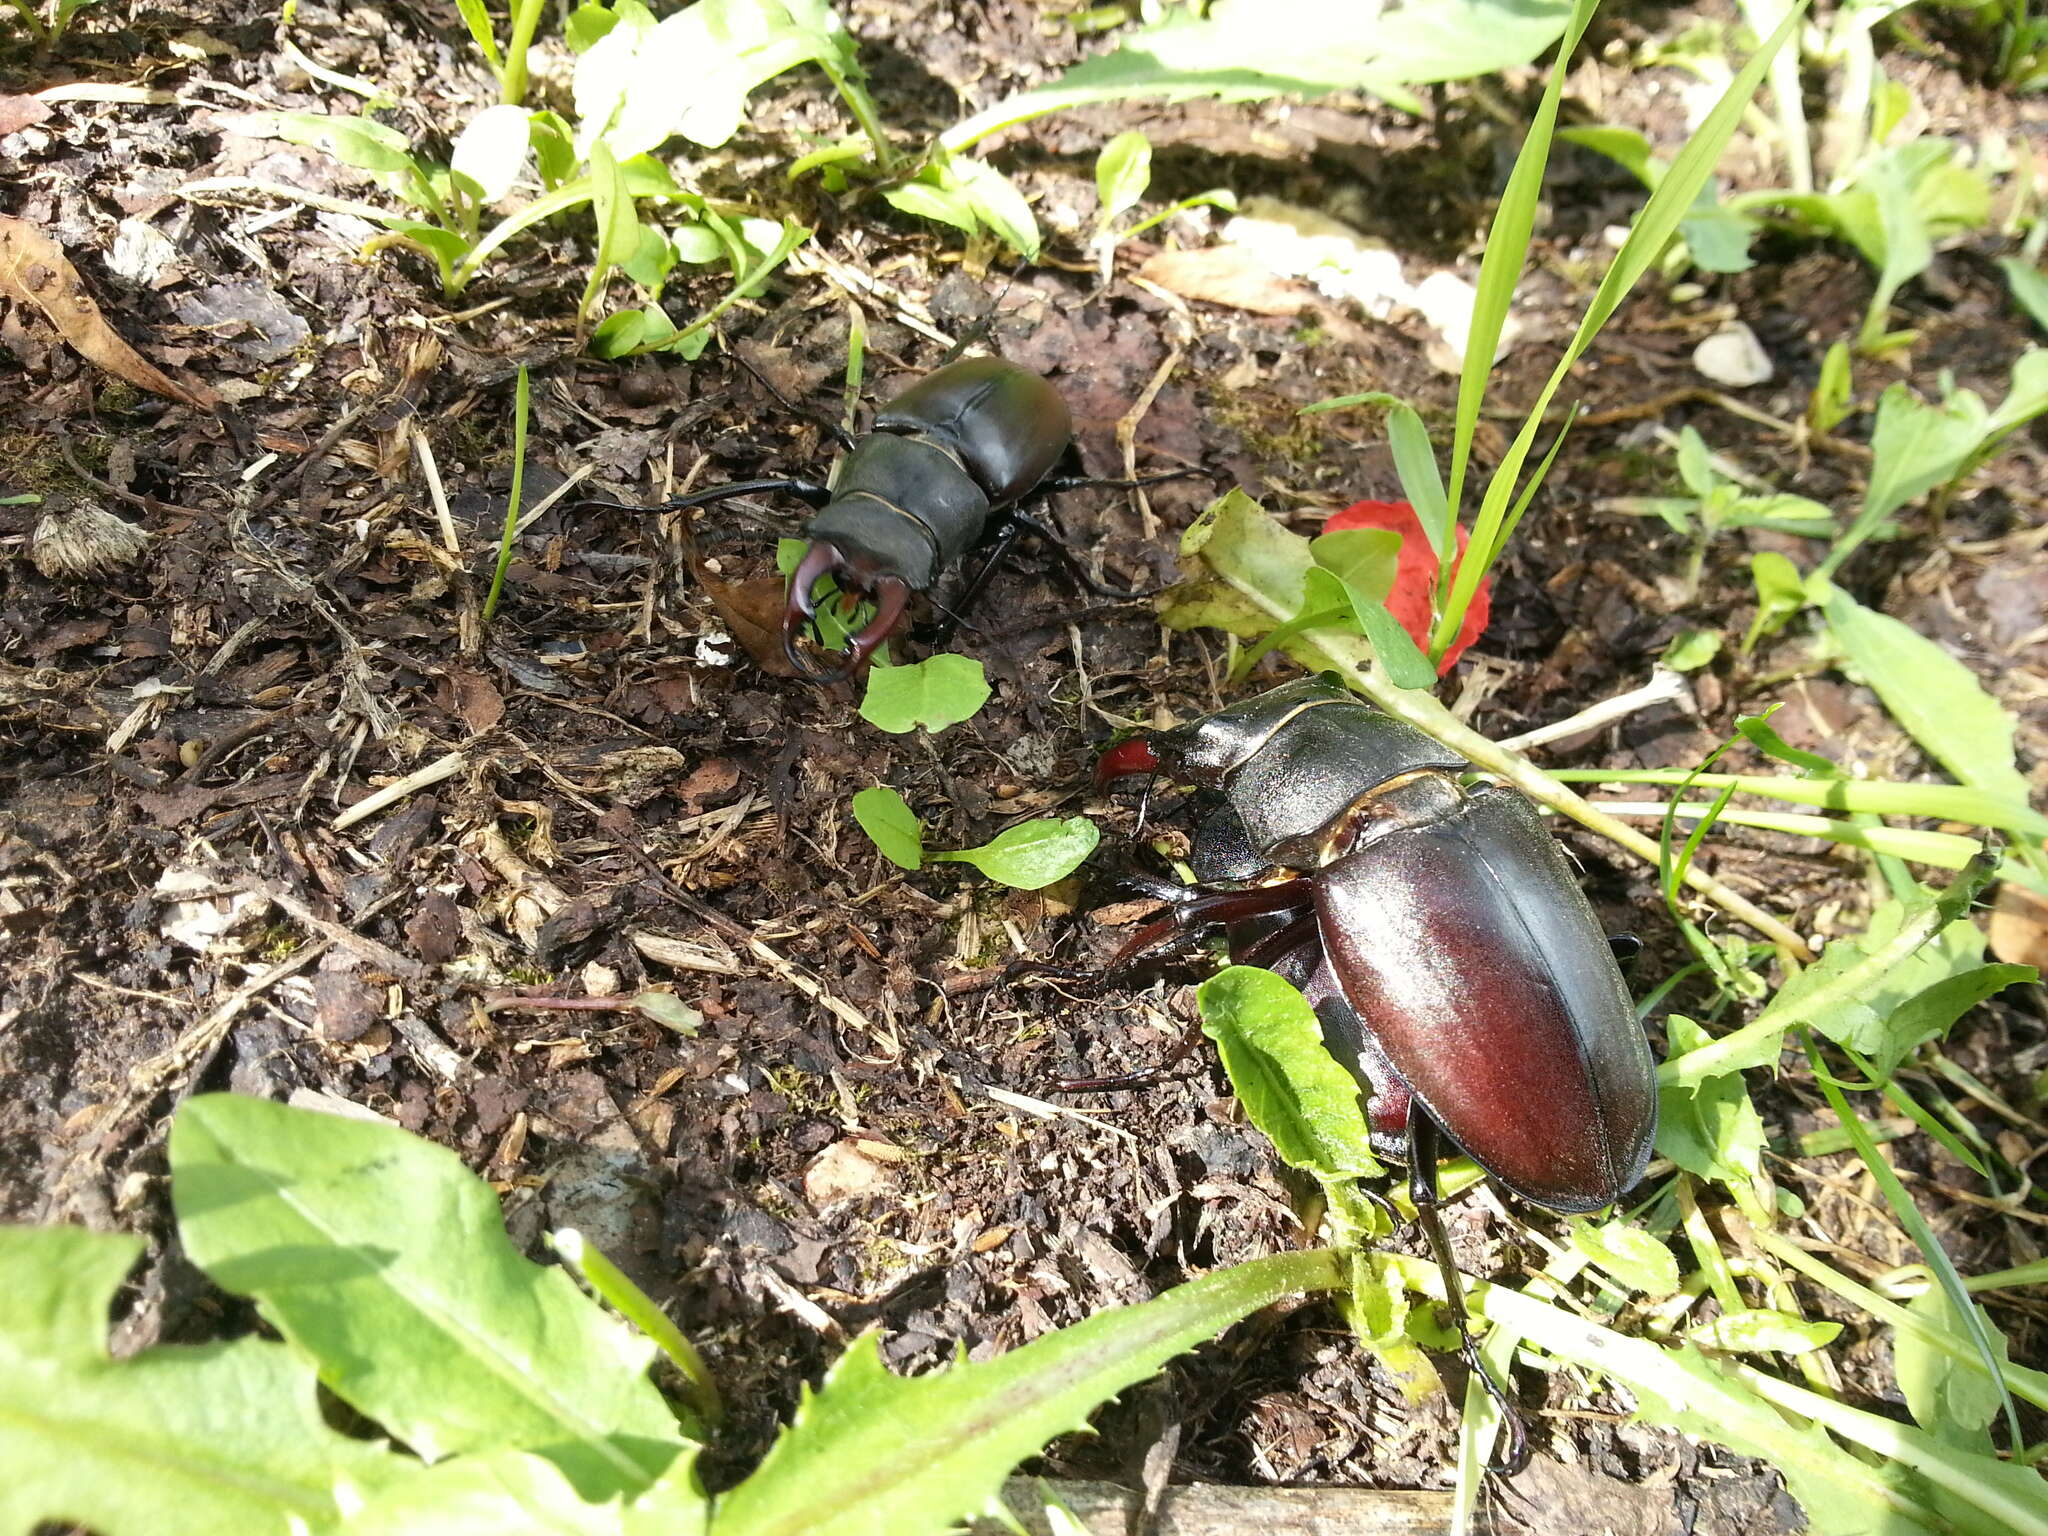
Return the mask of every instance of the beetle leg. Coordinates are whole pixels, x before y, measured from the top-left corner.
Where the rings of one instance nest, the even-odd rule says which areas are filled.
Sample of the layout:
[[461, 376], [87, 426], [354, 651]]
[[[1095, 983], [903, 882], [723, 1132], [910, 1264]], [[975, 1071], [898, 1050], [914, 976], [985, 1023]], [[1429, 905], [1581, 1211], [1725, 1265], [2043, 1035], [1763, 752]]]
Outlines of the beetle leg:
[[932, 646], [944, 646], [962, 621], [962, 616], [980, 597], [992, 578], [996, 567], [1015, 542], [1021, 530], [1014, 518], [1008, 518], [1002, 523], [989, 543], [986, 557], [933, 628]]
[[786, 477], [737, 482], [709, 488], [651, 505], [636, 505], [599, 498], [582, 498], [575, 504], [581, 507], [595, 506], [635, 512], [669, 512], [685, 510], [744, 495], [782, 492], [794, 496], [815, 508], [823, 508], [831, 499], [830, 488], [805, 480]]
[[1120, 600], [1136, 600], [1151, 596], [1159, 589], [1124, 589], [1103, 582], [1088, 571], [1057, 529], [1042, 520], [1011, 508], [1004, 515], [1012, 529], [1033, 534], [1056, 554], [1077, 584], [1097, 595]]
[[1111, 478], [1076, 475], [1051, 478], [1041, 483], [1039, 490], [1050, 493], [1086, 489], [1107, 489], [1130, 490], [1183, 479], [1200, 478], [1214, 480], [1220, 477], [1214, 472], [1201, 468], [1186, 468], [1157, 474], [1132, 478]]
[[1455, 1264], [1439, 1213], [1441, 1198], [1438, 1183], [1438, 1125], [1432, 1116], [1418, 1104], [1411, 1106], [1409, 1117], [1409, 1175], [1411, 1200], [1445, 1284], [1448, 1306], [1461, 1342], [1460, 1354], [1495, 1404], [1508, 1439], [1506, 1452], [1496, 1459], [1494, 1469], [1509, 1477], [1526, 1467], [1529, 1456], [1526, 1428], [1520, 1412], [1505, 1388], [1485, 1367], [1472, 1340], [1461, 1275]]
[[1006, 969], [1006, 979], [1037, 977], [1106, 984], [1137, 968], [1140, 961], [1163, 959], [1192, 945], [1204, 930], [1264, 914], [1302, 910], [1313, 901], [1313, 882], [1302, 877], [1267, 886], [1217, 892], [1195, 887], [1173, 887], [1175, 894], [1148, 892], [1175, 903], [1175, 911], [1140, 928], [1100, 969], [1054, 965], [1035, 961], [1012, 962]]
[[817, 427], [832, 438], [842, 450], [850, 450], [855, 444], [854, 434], [840, 423], [829, 419], [790, 399], [754, 364], [736, 348], [729, 353], [779, 405], [790, 414]]

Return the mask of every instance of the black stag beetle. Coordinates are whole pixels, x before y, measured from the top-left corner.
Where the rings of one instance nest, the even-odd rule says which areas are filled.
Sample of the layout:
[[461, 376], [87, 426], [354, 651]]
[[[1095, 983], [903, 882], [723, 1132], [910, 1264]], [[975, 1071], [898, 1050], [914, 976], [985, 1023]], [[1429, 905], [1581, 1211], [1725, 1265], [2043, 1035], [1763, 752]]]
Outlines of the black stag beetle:
[[[979, 595], [1010, 546], [1027, 532], [1046, 542], [1086, 588], [1118, 599], [1140, 596], [1096, 581], [1052, 528], [1024, 511], [1021, 504], [1035, 496], [1091, 487], [1129, 489], [1207, 473], [1188, 469], [1126, 481], [1052, 472], [1064, 464], [1079, 470], [1070, 409], [1045, 377], [995, 356], [948, 361], [878, 409], [869, 432], [857, 438], [823, 422], [848, 452], [831, 486], [797, 478], [770, 478], [713, 486], [643, 510], [672, 512], [752, 493], [786, 492], [818, 510], [801, 531], [810, 546], [792, 576], [782, 623], [783, 649], [793, 668], [816, 683], [838, 682], [852, 674], [900, 626], [911, 593], [929, 591], [943, 571], [973, 550], [985, 550], [985, 559], [955, 599], [942, 631]], [[845, 593], [872, 601], [875, 615], [830, 663], [817, 664], [799, 640], [803, 628], [816, 614], [815, 587], [829, 575]], [[803, 414], [762, 379], [785, 408]]]
[[[1613, 1204], [1641, 1178], [1650, 1155], [1658, 1103], [1653, 1063], [1616, 958], [1634, 952], [1634, 939], [1607, 940], [1560, 849], [1529, 800], [1510, 787], [1461, 785], [1468, 764], [1420, 731], [1374, 708], [1328, 677], [1299, 680], [1175, 729], [1112, 746], [1098, 765], [1098, 785], [1140, 772], [1197, 787], [1192, 887], [1137, 874], [1120, 878], [1174, 907], [1131, 938], [1100, 975], [1115, 976], [1221, 925], [1234, 961], [1271, 968], [1299, 986], [1322, 1020], [1329, 1045], [1362, 1082], [1374, 1151], [1407, 1161], [1415, 1209], [1442, 1272], [1467, 1361], [1503, 1410], [1512, 1468], [1527, 1457], [1521, 1420], [1473, 1352], [1461, 1287], [1437, 1210], [1438, 1134], [1445, 1134], [1508, 1190], [1552, 1211], [1584, 1214]], [[1068, 1088], [1131, 1086], [1143, 1079], [1098, 1079]]]

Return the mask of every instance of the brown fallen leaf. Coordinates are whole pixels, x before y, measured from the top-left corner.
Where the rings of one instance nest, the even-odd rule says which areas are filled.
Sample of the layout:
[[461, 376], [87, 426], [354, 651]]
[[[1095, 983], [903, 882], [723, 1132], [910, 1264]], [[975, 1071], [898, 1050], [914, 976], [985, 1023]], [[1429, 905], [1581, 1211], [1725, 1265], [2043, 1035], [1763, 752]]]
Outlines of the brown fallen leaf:
[[56, 241], [25, 221], [0, 215], [0, 296], [38, 309], [73, 349], [100, 367], [131, 384], [210, 413], [217, 407], [211, 392], [180, 384], [138, 354], [108, 323]]
[[1289, 316], [1298, 314], [1314, 300], [1314, 294], [1303, 285], [1277, 274], [1248, 249], [1229, 245], [1203, 249], [1162, 251], [1147, 259], [1139, 269], [1139, 276], [1184, 298], [1213, 303], [1266, 315]]
[[45, 103], [32, 96], [0, 94], [0, 137], [47, 120], [52, 114], [52, 109]]
[[446, 674], [453, 708], [472, 732], [480, 734], [494, 728], [502, 719], [505, 712], [504, 700], [495, 685], [480, 673], [463, 667], [450, 667]]
[[1996, 903], [1989, 920], [1989, 945], [1995, 957], [2005, 963], [2030, 965], [2048, 971], [2048, 902], [2028, 889], [2008, 881], [2000, 885]]

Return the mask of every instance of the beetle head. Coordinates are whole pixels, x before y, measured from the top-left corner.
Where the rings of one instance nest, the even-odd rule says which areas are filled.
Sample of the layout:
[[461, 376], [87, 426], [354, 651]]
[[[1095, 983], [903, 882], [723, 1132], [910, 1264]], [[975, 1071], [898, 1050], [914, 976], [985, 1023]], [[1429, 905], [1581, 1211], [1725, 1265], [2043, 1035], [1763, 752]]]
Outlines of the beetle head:
[[[825, 540], [814, 541], [793, 573], [782, 619], [782, 638], [785, 655], [798, 674], [820, 684], [842, 681], [859, 668], [901, 623], [911, 589], [902, 576], [882, 569], [872, 557]], [[846, 648], [822, 666], [801, 640], [801, 631], [818, 613], [814, 590], [818, 580], [830, 574], [844, 593], [873, 602], [876, 616], [861, 630], [849, 638]]]

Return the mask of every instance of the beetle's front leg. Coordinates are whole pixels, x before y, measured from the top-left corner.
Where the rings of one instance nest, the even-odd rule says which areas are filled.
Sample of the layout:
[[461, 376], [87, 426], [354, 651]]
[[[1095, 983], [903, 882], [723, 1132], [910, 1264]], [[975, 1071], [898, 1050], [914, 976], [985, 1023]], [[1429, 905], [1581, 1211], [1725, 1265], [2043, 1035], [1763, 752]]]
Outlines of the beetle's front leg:
[[1409, 1175], [1411, 1200], [1446, 1287], [1447, 1303], [1461, 1342], [1460, 1352], [1470, 1370], [1493, 1400], [1508, 1438], [1506, 1452], [1494, 1460], [1493, 1469], [1510, 1477], [1527, 1466], [1529, 1450], [1525, 1421], [1502, 1383], [1498, 1382], [1480, 1359], [1470, 1331], [1470, 1319], [1462, 1284], [1439, 1213], [1441, 1198], [1438, 1182], [1439, 1127], [1433, 1117], [1419, 1104], [1412, 1104], [1409, 1113]]

